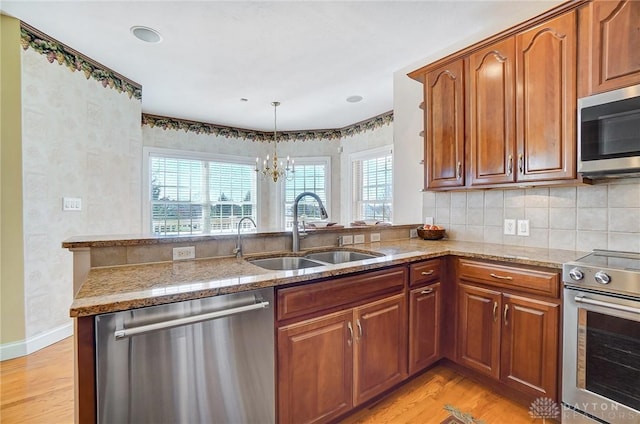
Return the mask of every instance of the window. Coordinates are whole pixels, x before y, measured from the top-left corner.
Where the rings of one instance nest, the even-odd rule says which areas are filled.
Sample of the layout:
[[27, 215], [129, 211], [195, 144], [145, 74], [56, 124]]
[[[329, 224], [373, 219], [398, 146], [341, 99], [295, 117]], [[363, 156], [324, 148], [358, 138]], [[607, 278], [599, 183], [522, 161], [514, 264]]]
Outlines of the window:
[[[330, 196], [330, 157], [322, 157], [320, 158], [304, 158], [296, 159], [295, 166], [295, 171], [290, 181], [284, 180], [284, 227], [286, 231], [292, 228], [293, 218], [293, 203], [297, 195], [306, 191], [311, 191], [318, 195], [322, 201], [328, 212], [330, 208], [329, 202]], [[321, 219], [319, 206], [316, 200], [311, 197], [306, 197], [300, 200], [298, 207], [298, 217], [305, 217], [310, 220]]]
[[[150, 225], [152, 233], [167, 235], [220, 233], [236, 231], [239, 220], [245, 216], [257, 219], [257, 188], [255, 170], [255, 164], [248, 162], [243, 158], [211, 158], [205, 159], [183, 156], [177, 153], [155, 152], [149, 152]], [[243, 227], [252, 228], [250, 221], [244, 221]]]
[[353, 221], [366, 220], [392, 222], [392, 148], [386, 147], [352, 155], [352, 217]]

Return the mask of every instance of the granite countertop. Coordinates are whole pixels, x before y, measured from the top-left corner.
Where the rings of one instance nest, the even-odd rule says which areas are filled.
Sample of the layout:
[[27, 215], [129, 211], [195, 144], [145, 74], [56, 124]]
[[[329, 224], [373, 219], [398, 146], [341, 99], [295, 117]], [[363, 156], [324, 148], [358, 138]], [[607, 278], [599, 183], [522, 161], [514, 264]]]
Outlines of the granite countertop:
[[230, 257], [92, 268], [86, 280], [76, 295], [70, 309], [70, 317], [81, 317], [225, 294], [259, 288], [277, 286], [341, 275], [449, 255], [501, 261], [518, 264], [560, 269], [562, 263], [574, 260], [588, 252], [582, 252], [456, 241], [427, 241], [419, 239], [411, 239], [359, 245], [355, 248], [386, 254], [381, 257], [354, 262], [288, 271], [272, 271], [261, 268], [246, 261], [252, 257], [278, 256], [279, 253], [291, 255], [291, 252], [272, 252], [264, 255], [247, 255], [244, 260]]

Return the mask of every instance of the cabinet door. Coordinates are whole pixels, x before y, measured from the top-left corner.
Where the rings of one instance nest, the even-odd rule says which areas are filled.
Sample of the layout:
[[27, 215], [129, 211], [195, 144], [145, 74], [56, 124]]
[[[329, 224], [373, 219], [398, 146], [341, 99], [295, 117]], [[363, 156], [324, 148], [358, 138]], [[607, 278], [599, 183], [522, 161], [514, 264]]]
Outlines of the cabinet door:
[[354, 313], [355, 323], [355, 375], [354, 398], [357, 405], [390, 388], [401, 381], [407, 376], [406, 349], [406, 298], [404, 294], [391, 297], [356, 308]]
[[557, 401], [559, 322], [559, 304], [507, 294], [503, 295], [504, 304], [502, 312], [503, 327], [502, 334], [501, 380], [508, 385], [536, 397], [544, 396]]
[[425, 79], [425, 120], [425, 188], [452, 187], [464, 186], [465, 182], [464, 173], [464, 72], [464, 61], [461, 59], [428, 73]]
[[577, 40], [576, 21], [576, 13], [573, 11], [517, 35], [516, 40], [516, 70], [518, 87], [517, 104], [517, 181], [534, 181], [568, 179], [575, 179], [576, 167], [576, 143], [575, 138], [576, 116], [576, 44]]
[[490, 289], [482, 288], [461, 283], [458, 285], [459, 299], [458, 306], [459, 310], [458, 333], [458, 363], [499, 379], [500, 351], [500, 327], [501, 293]]
[[470, 56], [469, 61], [470, 110], [469, 121], [471, 185], [479, 185], [510, 182], [514, 182], [515, 118], [515, 95], [514, 91], [515, 75], [515, 39], [511, 37], [480, 50]]
[[636, 0], [624, 0], [620, 1], [595, 1], [591, 4], [592, 10], [592, 16], [590, 28], [591, 32], [587, 46], [590, 50], [592, 71], [592, 89], [594, 93], [606, 91], [640, 83], [640, 2]]
[[415, 289], [411, 291], [410, 295], [409, 330], [409, 374], [413, 374], [432, 364], [440, 358], [440, 345], [441, 305], [440, 282], [424, 287]]
[[326, 422], [352, 409], [353, 354], [352, 309], [323, 317], [305, 321], [278, 329], [278, 423], [311, 423]]

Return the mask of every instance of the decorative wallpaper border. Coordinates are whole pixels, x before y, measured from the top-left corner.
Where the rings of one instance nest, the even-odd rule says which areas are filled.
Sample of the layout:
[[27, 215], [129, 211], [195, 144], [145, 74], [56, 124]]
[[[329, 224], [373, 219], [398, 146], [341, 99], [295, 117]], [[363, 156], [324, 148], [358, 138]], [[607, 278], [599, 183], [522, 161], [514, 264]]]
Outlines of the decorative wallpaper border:
[[59, 65], [65, 65], [72, 71], [82, 71], [87, 79], [92, 78], [102, 83], [102, 87], [115, 89], [119, 93], [125, 92], [131, 98], [133, 97], [141, 101], [142, 96], [142, 86], [132, 81], [101, 64], [91, 59], [21, 21], [21, 45], [25, 51], [30, 47], [36, 52], [46, 56], [47, 60], [51, 63], [57, 61]]
[[[142, 114], [142, 125], [147, 125], [152, 128], [157, 127], [167, 130], [182, 130], [199, 134], [218, 136], [235, 139], [241, 139], [259, 142], [269, 142], [273, 140], [273, 132], [261, 131], [230, 127], [207, 123], [147, 114]], [[336, 140], [380, 128], [393, 122], [393, 110], [340, 129], [312, 130], [288, 131], [278, 132], [278, 141], [305, 141], [321, 139], [326, 140]]]

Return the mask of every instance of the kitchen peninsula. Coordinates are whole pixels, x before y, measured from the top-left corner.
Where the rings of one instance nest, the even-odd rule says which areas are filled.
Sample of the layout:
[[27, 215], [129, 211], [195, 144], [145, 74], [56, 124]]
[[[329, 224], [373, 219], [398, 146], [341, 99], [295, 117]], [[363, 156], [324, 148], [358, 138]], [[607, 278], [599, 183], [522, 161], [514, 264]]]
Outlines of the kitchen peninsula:
[[[531, 321], [526, 343], [542, 343], [541, 336], [553, 352], [545, 351], [538, 361], [547, 368], [543, 379], [509, 392], [512, 398], [524, 402], [541, 395], [557, 398], [559, 327], [559, 273], [562, 263], [582, 256], [581, 252], [456, 241], [427, 241], [409, 237], [411, 226], [395, 226], [380, 230], [382, 242], [370, 242], [370, 231], [365, 231], [367, 243], [336, 248], [337, 236], [353, 229], [320, 231], [304, 240], [302, 256], [312, 250], [352, 250], [385, 255], [370, 259], [296, 270], [270, 271], [251, 264], [247, 258], [293, 255], [287, 248], [288, 233], [247, 234], [244, 243], [246, 258], [231, 257], [233, 240], [227, 236], [207, 236], [158, 238], [149, 236], [74, 238], [62, 243], [79, 257], [75, 268], [85, 275], [78, 289], [69, 314], [76, 319], [77, 389], [76, 413], [81, 422], [96, 422], [95, 319], [100, 315], [146, 307], [208, 298], [267, 288], [275, 290], [276, 390], [279, 399], [277, 422], [290, 422], [294, 402], [311, 419], [318, 409], [329, 409], [330, 413], [316, 417], [323, 422], [343, 416], [441, 360], [449, 361], [497, 390], [512, 387], [514, 379], [499, 379], [496, 366], [483, 365], [485, 352], [501, 348], [483, 344], [491, 341], [472, 341], [460, 323], [483, 320], [486, 311], [490, 316], [493, 302], [473, 302], [485, 292], [505, 292], [504, 305], [509, 304], [509, 295], [527, 301], [530, 309], [541, 305], [549, 309]], [[358, 350], [357, 358], [346, 358], [344, 372], [358, 368], [357, 375], [348, 378], [355, 384], [344, 391], [347, 397], [332, 405], [303, 404], [289, 388], [291, 383], [316, 385], [318, 381], [304, 382], [286, 379], [302, 362], [284, 352], [295, 352], [295, 336], [310, 324], [318, 331], [322, 321], [341, 314], [347, 316], [342, 330], [361, 332], [352, 340], [340, 335], [339, 340], [348, 351]], [[391, 327], [401, 337], [389, 347], [377, 345], [376, 350], [394, 355], [393, 370], [380, 370], [367, 359], [366, 340], [369, 324], [372, 329], [379, 323], [366, 321], [382, 311], [392, 311]], [[173, 247], [196, 245], [196, 260], [171, 261], [169, 255]], [[368, 378], [380, 372], [385, 375], [367, 386]], [[493, 273], [507, 280], [487, 281]], [[336, 390], [329, 380], [324, 390]], [[367, 311], [376, 307], [378, 312], [367, 315]], [[516, 362], [515, 374], [523, 369]], [[344, 386], [344, 376], [336, 387]]]

